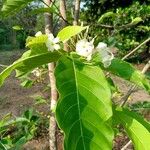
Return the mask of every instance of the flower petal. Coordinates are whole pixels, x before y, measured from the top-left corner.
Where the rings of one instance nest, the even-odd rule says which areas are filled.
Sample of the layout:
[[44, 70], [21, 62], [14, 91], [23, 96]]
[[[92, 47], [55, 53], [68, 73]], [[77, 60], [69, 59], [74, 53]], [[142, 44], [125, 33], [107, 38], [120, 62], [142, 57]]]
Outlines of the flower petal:
[[89, 42], [85, 39], [81, 39], [83, 40], [78, 41], [76, 45], [76, 53], [81, 56], [88, 57], [90, 58], [87, 59], [91, 59], [89, 56], [93, 56], [92, 55], [94, 48], [94, 46], [92, 42]]
[[97, 47], [98, 51], [99, 50], [107, 48], [107, 44], [102, 42], [99, 42], [98, 46]]
[[60, 49], [60, 45], [58, 44], [54, 44], [54, 48], [55, 50], [59, 50]]
[[59, 42], [59, 38], [57, 37], [53, 39], [53, 43], [58, 43]]
[[111, 60], [108, 60], [103, 62], [105, 68], [109, 67], [111, 64]]
[[90, 61], [92, 59], [92, 55], [90, 55], [87, 57], [87, 61]]
[[41, 30], [40, 32], [39, 30], [35, 35], [35, 37], [41, 36], [42, 34]]
[[48, 34], [48, 38], [51, 42], [52, 41], [54, 40], [54, 37], [52, 33]]

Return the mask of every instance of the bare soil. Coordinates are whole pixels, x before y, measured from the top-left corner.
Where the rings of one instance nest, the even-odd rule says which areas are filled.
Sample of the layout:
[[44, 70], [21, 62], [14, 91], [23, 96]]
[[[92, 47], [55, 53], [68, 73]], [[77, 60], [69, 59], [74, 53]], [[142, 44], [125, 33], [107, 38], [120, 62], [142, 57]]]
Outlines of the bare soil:
[[[139, 88], [133, 92], [130, 96], [128, 102], [130, 104], [132, 104], [138, 102], [146, 101], [150, 101], [150, 96], [147, 92], [142, 89]], [[121, 78], [114, 76], [116, 77], [112, 77], [114, 82], [117, 86], [118, 87], [120, 92], [122, 96], [126, 94], [130, 87], [132, 87], [132, 84], [124, 80], [120, 79]]]
[[[34, 101], [33, 97], [37, 95], [45, 96], [42, 91], [43, 91], [43, 84], [37, 84], [30, 89], [21, 87], [20, 84], [21, 82], [16, 78], [15, 77], [15, 73], [13, 72], [11, 76], [7, 78], [5, 82], [1, 88], [0, 86], [0, 118], [4, 115], [8, 113], [12, 113], [15, 116], [19, 116], [25, 110], [34, 105], [35, 101]], [[0, 52], [0, 64], [8, 65], [15, 61], [17, 59], [22, 55], [23, 51], [10, 51], [6, 52]], [[42, 106], [37, 107], [39, 111], [41, 111], [48, 110], [48, 106], [44, 105], [40, 105]], [[2, 68], [0, 68], [0, 71], [2, 71]]]

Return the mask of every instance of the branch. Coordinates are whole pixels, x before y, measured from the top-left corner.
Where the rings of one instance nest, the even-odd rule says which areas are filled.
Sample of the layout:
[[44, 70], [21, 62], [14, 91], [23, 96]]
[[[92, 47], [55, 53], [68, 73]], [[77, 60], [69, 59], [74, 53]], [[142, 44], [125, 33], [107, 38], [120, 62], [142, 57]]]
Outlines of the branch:
[[100, 24], [92, 24], [90, 25], [101, 27], [110, 29], [114, 29], [115, 27], [110, 25]]
[[[137, 88], [136, 84], [135, 86], [134, 84], [122, 98], [121, 100], [122, 102], [121, 106], [123, 107], [126, 103], [127, 102], [129, 97]], [[144, 67], [142, 71], [143, 74], [145, 74], [150, 67], [150, 59], [148, 62]]]
[[132, 28], [136, 26], [138, 24], [134, 24], [130, 23], [128, 24], [127, 24], [119, 26], [118, 27], [119, 30], [123, 30], [128, 28]]
[[147, 64], [145, 66], [142, 71], [143, 74], [145, 74], [150, 67], [150, 59]]
[[124, 95], [121, 100], [122, 104], [121, 102], [121, 107], [123, 107], [126, 103], [128, 100], [130, 96], [135, 90], [137, 87], [136, 85], [132, 85], [125, 95]]
[[[54, 4], [54, 2], [52, 2], [52, 0], [50, 0], [52, 2], [52, 5], [54, 5], [58, 12], [55, 11], [55, 14], [57, 15], [64, 20], [63, 21], [65, 21], [68, 25], [71, 25], [71, 23], [68, 22], [62, 15], [61, 16], [58, 7]], [[52, 7], [47, 4], [43, 0], [40, 0], [43, 4], [45, 4], [48, 8]], [[59, 12], [59, 13], [58, 12]]]
[[136, 25], [134, 24], [128, 23], [130, 24], [127, 24], [119, 26], [114, 26], [102, 24], [92, 24], [90, 25], [103, 27], [105, 28], [112, 29], [122, 30], [133, 27]]
[[5, 68], [9, 66], [1, 64], [0, 64], [0, 68], [1, 67]]
[[123, 149], [122, 147], [121, 150], [125, 150], [132, 142], [131, 140], [124, 146], [123, 145]]
[[132, 54], [142, 46], [148, 42], [150, 41], [150, 38], [147, 39], [134, 49], [122, 58], [122, 60], [126, 59], [128, 57]]

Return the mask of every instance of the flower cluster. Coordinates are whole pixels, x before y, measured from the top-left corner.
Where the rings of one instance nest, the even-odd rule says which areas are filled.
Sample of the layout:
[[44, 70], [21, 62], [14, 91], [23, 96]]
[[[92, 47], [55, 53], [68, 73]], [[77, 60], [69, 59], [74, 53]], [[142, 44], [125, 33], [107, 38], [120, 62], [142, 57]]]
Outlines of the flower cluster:
[[46, 46], [47, 46], [49, 51], [53, 52], [55, 50], [59, 50], [60, 48], [59, 42], [59, 38], [58, 37], [54, 38], [53, 34], [48, 34], [48, 40], [46, 42]]
[[83, 56], [87, 58], [87, 60], [91, 60], [92, 55], [94, 48], [93, 41], [88, 42], [86, 39], [85, 39], [78, 41], [76, 45], [76, 52], [78, 55]]
[[[48, 38], [46, 42], [46, 45], [49, 51], [53, 52], [55, 50], [59, 50], [60, 48], [59, 42], [59, 38], [57, 36], [56, 38], [52, 35], [54, 34], [49, 33], [51, 34], [48, 34]], [[42, 33], [43, 32], [39, 31], [35, 34], [35, 37], [38, 37], [42, 35]]]
[[114, 57], [114, 56], [111, 52], [107, 46], [107, 44], [102, 42], [101, 41], [95, 49], [93, 42], [94, 44], [94, 40], [90, 41], [90, 43], [87, 39], [83, 39], [79, 41], [78, 41], [76, 45], [76, 53], [81, 56], [85, 57], [88, 61], [91, 60], [92, 56], [95, 52], [98, 52], [100, 55], [100, 59], [101, 57], [102, 62], [104, 65], [104, 67], [108, 67], [111, 63], [111, 62]]
[[[106, 43], [100, 42], [99, 43], [96, 48], [95, 46], [94, 48], [94, 39], [93, 39], [90, 41], [89, 41], [86, 39], [81, 39], [83, 40], [79, 40], [76, 44], [76, 53], [79, 55], [85, 57], [89, 62], [92, 58], [92, 55], [96, 52], [98, 52], [100, 56], [100, 58], [102, 62], [104, 65], [104, 67], [108, 67], [111, 63], [111, 62], [114, 57], [114, 56], [110, 50], [110, 49], [107, 45]], [[48, 38], [46, 42], [46, 45], [49, 51], [53, 52], [54, 50], [58, 50], [60, 49], [60, 45], [59, 42], [60, 42], [58, 37], [55, 38], [53, 35], [54, 34], [48, 34]], [[36, 38], [37, 37], [42, 35], [42, 32], [40, 31], [35, 34]]]
[[105, 68], [106, 68], [111, 65], [111, 62], [114, 57], [114, 56], [110, 50], [108, 46], [107, 48], [107, 44], [102, 42], [100, 42], [96, 48], [96, 50], [100, 55], [102, 62], [103, 63]]

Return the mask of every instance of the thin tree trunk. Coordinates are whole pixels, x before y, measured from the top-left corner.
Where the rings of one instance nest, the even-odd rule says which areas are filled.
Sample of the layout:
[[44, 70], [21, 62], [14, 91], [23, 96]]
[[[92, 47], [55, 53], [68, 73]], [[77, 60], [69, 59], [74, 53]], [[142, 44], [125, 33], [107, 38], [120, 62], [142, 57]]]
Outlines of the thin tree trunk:
[[[45, 32], [46, 34], [53, 33], [53, 14], [51, 13], [46, 13], [48, 12], [44, 13], [45, 23]], [[51, 0], [44, 0], [45, 4], [46, 4], [45, 7], [51, 6], [51, 2], [52, 4]]]
[[60, 18], [61, 20], [60, 19], [61, 23], [61, 26], [64, 27], [67, 25], [66, 21], [64, 20], [67, 20], [66, 11], [66, 1], [64, 0], [60, 0], [60, 15], [65, 19]]
[[55, 150], [57, 149], [57, 145], [56, 132], [57, 126], [54, 112], [53, 111], [55, 108], [58, 96], [56, 86], [54, 73], [55, 65], [54, 63], [49, 63], [48, 65], [49, 75], [51, 90], [51, 94], [50, 109], [51, 114], [50, 112], [49, 130], [49, 140], [50, 150]]
[[[66, 11], [66, 0], [60, 0], [60, 15], [63, 17], [61, 18], [60, 19], [62, 29], [63, 28], [67, 25], [67, 22], [64, 20], [67, 20]], [[64, 43], [64, 50], [68, 51], [69, 49], [69, 48], [67, 44], [68, 43]], [[65, 19], [62, 19], [63, 18]]]
[[[51, 89], [51, 94], [50, 109], [51, 115], [50, 113], [49, 129], [49, 142], [50, 150], [55, 150], [57, 149], [56, 142], [56, 127], [57, 127], [54, 113], [53, 112], [53, 111], [55, 108], [58, 97], [57, 92], [54, 73], [55, 64], [53, 63], [49, 63], [48, 66], [49, 73], [49, 77]], [[53, 33], [53, 14], [47, 13], [44, 14], [45, 18], [45, 32], [46, 34]], [[50, 6], [52, 2], [50, 1], [52, 0], [44, 0], [44, 1], [46, 5], [45, 7], [46, 7]]]
[[75, 4], [74, 17], [74, 22], [73, 23], [74, 25], [78, 25], [79, 16], [80, 12], [80, 0], [75, 0]]

